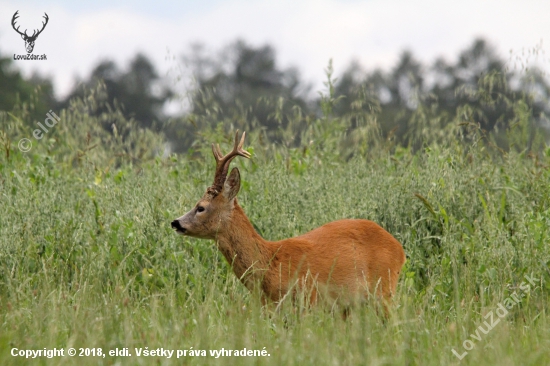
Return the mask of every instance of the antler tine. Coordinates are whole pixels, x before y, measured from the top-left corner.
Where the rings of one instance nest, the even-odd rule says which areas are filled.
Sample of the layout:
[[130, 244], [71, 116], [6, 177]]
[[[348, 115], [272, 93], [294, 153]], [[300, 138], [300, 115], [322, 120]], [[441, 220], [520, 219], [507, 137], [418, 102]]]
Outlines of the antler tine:
[[[250, 158], [251, 156], [251, 154], [247, 151], [243, 149], [244, 142], [246, 134], [246, 133], [244, 130], [240, 141], [237, 147], [237, 148], [239, 155], [240, 155], [246, 158]], [[238, 135], [238, 130], [237, 132], [237, 137]]]
[[216, 144], [212, 143], [212, 151], [215, 158], [217, 164], [223, 157], [222, 156], [222, 155], [219, 145], [220, 144]]

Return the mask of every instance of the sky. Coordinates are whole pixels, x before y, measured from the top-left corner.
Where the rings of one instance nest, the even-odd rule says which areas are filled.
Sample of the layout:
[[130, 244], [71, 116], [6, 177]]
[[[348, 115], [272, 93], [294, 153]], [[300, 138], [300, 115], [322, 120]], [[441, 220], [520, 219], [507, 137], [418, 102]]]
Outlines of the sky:
[[47, 26], [36, 42], [34, 54], [47, 54], [46, 61], [13, 61], [26, 76], [36, 71], [53, 79], [57, 96], [65, 96], [77, 80], [87, 78], [95, 65], [108, 58], [125, 68], [138, 51], [151, 59], [161, 76], [173, 82], [187, 69], [181, 58], [193, 43], [203, 43], [207, 50], [216, 51], [240, 38], [254, 46], [271, 45], [276, 49], [278, 67], [297, 67], [303, 80], [311, 83], [313, 91], [322, 89], [328, 62], [332, 58], [336, 74], [341, 73], [355, 59], [366, 71], [378, 67], [386, 70], [394, 66], [401, 52], [407, 49], [423, 62], [430, 63], [440, 56], [451, 62], [478, 37], [487, 39], [505, 60], [510, 60], [508, 67], [521, 67], [520, 59], [525, 63], [535, 62], [544, 69], [550, 71], [550, 52], [546, 52], [550, 39], [550, 1], [470, 0], [453, 1], [421, 0], [259, 0], [107, 1], [30, 0], [26, 1], [2, 0], [0, 4], [0, 55], [12, 57], [16, 54], [26, 54], [23, 41], [11, 26], [12, 15], [18, 10], [20, 30], [40, 28], [44, 11], [50, 17]]

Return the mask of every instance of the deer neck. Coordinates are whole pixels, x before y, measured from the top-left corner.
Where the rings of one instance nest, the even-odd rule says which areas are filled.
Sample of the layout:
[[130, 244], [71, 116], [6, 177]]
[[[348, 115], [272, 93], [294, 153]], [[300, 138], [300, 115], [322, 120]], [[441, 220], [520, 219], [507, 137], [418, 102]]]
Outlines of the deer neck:
[[234, 206], [228, 225], [218, 233], [216, 240], [218, 247], [232, 268], [234, 272], [247, 288], [252, 289], [255, 283], [262, 280], [263, 275], [268, 266], [270, 255], [267, 243], [256, 231], [246, 215], [235, 199]]

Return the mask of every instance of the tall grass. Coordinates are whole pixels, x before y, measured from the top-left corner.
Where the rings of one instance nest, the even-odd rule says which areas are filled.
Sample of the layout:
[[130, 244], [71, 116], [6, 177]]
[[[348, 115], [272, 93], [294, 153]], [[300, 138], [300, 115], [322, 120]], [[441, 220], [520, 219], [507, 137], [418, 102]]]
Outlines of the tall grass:
[[[260, 130], [252, 130], [247, 145], [254, 154], [251, 161], [238, 161], [243, 181], [239, 201], [262, 236], [273, 240], [294, 236], [339, 218], [365, 218], [378, 222], [403, 244], [407, 258], [391, 318], [384, 322], [371, 307], [354, 308], [347, 322], [322, 308], [305, 309], [287, 302], [277, 311], [261, 305], [259, 294], [246, 291], [212, 242], [179, 237], [170, 228], [169, 222], [190, 208], [211, 182], [214, 167], [207, 142], [230, 143], [227, 123], [203, 128], [197, 133], [195, 151], [186, 156], [162, 157], [162, 140], [151, 132], [139, 130], [115, 109], [98, 117], [89, 112], [101, 101], [100, 90], [59, 113], [62, 120], [26, 154], [16, 149], [19, 138], [32, 136], [23, 105], [0, 116], [3, 125], [0, 166], [0, 363], [5, 365], [26, 363], [47, 364], [256, 364], [291, 365], [318, 364], [406, 364], [410, 365], [471, 364], [546, 364], [550, 363], [549, 305], [550, 148], [529, 134], [530, 112], [519, 104], [514, 110], [515, 125], [506, 132], [512, 148], [503, 151], [494, 143], [494, 137], [458, 115], [443, 122], [435, 111], [421, 105], [414, 114], [414, 138], [418, 146], [395, 146], [376, 124], [376, 108], [359, 107], [351, 119], [330, 117], [330, 93], [324, 101], [325, 115], [307, 120], [288, 116], [304, 123], [297, 141], [288, 129], [279, 143], [268, 142]], [[11, 356], [12, 349], [99, 348], [104, 352], [128, 347], [131, 357], [66, 357], [31, 361]], [[525, 295], [487, 335], [471, 336], [512, 293]], [[208, 356], [187, 356], [183, 358], [137, 357], [134, 348], [204, 350]], [[210, 357], [209, 349], [261, 349], [265, 347], [270, 357]], [[519, 288], [527, 274], [537, 279], [527, 292]], [[451, 350], [463, 354], [466, 339], [474, 346], [460, 362]], [[348, 130], [353, 117], [356, 130]]]

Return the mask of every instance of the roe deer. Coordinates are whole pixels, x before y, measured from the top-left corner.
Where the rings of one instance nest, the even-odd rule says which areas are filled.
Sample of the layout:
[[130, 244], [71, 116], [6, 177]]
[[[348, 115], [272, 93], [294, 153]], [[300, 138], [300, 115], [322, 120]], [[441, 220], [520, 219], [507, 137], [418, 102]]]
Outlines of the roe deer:
[[212, 149], [216, 162], [215, 180], [192, 210], [172, 222], [171, 226], [180, 234], [203, 239], [213, 239], [239, 279], [250, 291], [258, 284], [262, 291], [262, 303], [268, 298], [277, 303], [290, 291], [294, 294], [295, 286], [308, 291], [309, 300], [313, 303], [317, 301], [319, 285], [327, 289], [329, 297], [336, 298], [352, 295], [361, 299], [373, 293], [384, 301], [384, 309], [396, 290], [399, 274], [406, 259], [402, 246], [394, 237], [374, 222], [362, 219], [345, 219], [331, 222], [298, 237], [275, 241], [267, 241], [258, 234], [238, 203], [236, 197], [240, 187], [240, 172], [234, 167], [226, 180], [231, 160], [237, 156], [249, 158], [250, 154], [243, 148], [245, 132], [239, 142], [237, 130], [233, 151], [223, 157], [219, 147], [212, 144]]

